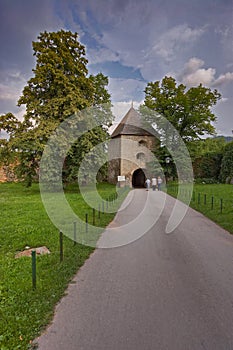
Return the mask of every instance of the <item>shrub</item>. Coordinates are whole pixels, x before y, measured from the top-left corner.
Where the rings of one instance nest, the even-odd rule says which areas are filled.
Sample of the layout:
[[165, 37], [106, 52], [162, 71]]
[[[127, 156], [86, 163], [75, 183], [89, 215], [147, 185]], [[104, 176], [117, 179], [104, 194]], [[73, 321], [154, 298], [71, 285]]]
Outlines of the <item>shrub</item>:
[[217, 179], [215, 178], [197, 178], [193, 181], [197, 184], [215, 184], [219, 183]]

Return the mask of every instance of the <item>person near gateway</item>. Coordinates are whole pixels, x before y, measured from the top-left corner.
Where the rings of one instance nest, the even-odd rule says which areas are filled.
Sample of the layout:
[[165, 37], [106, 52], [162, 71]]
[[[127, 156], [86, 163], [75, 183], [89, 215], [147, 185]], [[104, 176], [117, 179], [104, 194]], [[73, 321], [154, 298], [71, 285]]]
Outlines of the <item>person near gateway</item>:
[[151, 181], [148, 177], [145, 182], [146, 186], [146, 190], [148, 191], [150, 187]]
[[153, 177], [151, 181], [153, 191], [157, 190], [156, 189], [157, 184], [157, 180], [156, 177]]
[[160, 192], [161, 188], [162, 182], [162, 179], [159, 175], [157, 181], [158, 185], [158, 189]]

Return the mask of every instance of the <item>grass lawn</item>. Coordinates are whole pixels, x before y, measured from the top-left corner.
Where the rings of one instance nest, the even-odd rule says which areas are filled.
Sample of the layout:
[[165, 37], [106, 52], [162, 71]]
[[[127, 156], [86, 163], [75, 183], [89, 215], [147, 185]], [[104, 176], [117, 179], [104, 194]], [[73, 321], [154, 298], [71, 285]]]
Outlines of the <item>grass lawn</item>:
[[[233, 233], [233, 185], [223, 184], [195, 184], [194, 187], [192, 198], [190, 205], [193, 208], [199, 211], [209, 218], [214, 221], [227, 230], [231, 233]], [[172, 195], [176, 197], [178, 185], [168, 184], [167, 188], [167, 192]]]
[[[38, 184], [33, 184], [32, 188], [26, 188], [21, 184], [0, 184], [0, 199], [1, 215], [0, 238], [0, 350], [31, 349], [31, 342], [40, 332], [47, 323], [51, 320], [55, 304], [59, 301], [72, 277], [93, 251], [94, 248], [79, 244], [64, 236], [64, 259], [60, 264], [59, 232], [50, 220], [42, 204]], [[26, 246], [37, 247], [44, 245], [50, 249], [51, 255], [37, 256], [37, 282], [36, 289], [32, 289], [32, 277], [31, 258], [27, 257], [15, 259], [15, 253], [24, 250]], [[76, 187], [72, 186], [66, 189], [66, 197], [73, 209], [83, 219], [88, 212], [90, 218], [93, 210], [85, 203]], [[108, 184], [101, 184], [98, 188], [99, 193], [102, 198], [106, 199], [115, 194], [115, 187]], [[96, 215], [96, 225], [104, 227], [113, 219], [114, 213]], [[116, 210], [126, 195], [127, 191], [123, 191], [114, 205]]]

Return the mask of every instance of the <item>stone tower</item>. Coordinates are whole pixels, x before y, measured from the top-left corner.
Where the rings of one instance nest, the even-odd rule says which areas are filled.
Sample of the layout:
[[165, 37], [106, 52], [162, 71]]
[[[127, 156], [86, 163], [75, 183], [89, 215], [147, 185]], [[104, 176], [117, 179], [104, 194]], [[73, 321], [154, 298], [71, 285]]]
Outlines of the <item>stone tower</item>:
[[132, 106], [118, 125], [112, 134], [109, 144], [109, 182], [115, 184], [117, 183], [120, 175], [123, 181], [118, 184], [122, 185], [127, 184], [131, 187], [144, 187], [146, 177], [150, 177], [151, 175], [147, 168], [147, 163], [151, 161], [153, 155], [151, 151], [155, 148], [157, 143], [155, 135], [156, 133], [152, 127], [144, 126], [144, 125], [138, 112]]

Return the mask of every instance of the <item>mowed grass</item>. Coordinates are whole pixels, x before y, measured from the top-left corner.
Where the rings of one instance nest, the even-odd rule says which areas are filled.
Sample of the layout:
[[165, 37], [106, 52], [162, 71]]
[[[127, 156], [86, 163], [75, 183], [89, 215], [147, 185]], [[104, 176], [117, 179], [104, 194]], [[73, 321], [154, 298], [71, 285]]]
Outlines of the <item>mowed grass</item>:
[[[76, 244], [64, 235], [64, 259], [60, 263], [59, 234], [58, 230], [50, 220], [42, 204], [38, 184], [33, 184], [32, 188], [26, 188], [19, 184], [0, 184], [0, 202], [1, 214], [0, 237], [0, 350], [30, 349], [34, 338], [41, 332], [44, 326], [48, 324], [52, 317], [55, 305], [64, 294], [65, 289], [75, 273], [95, 249], [78, 243]], [[37, 280], [36, 289], [32, 289], [32, 276], [31, 257], [26, 257], [15, 259], [15, 253], [24, 250], [26, 246], [33, 247], [45, 246], [50, 249], [51, 255], [37, 256], [36, 262], [37, 268]], [[66, 197], [75, 212], [83, 219], [88, 212], [91, 216], [92, 210], [84, 201], [77, 187], [71, 186], [66, 189]], [[115, 194], [115, 187], [108, 184], [101, 184], [98, 188], [100, 196], [104, 199], [111, 197]], [[96, 225], [104, 227], [113, 219], [114, 213], [101, 213], [100, 217], [96, 216]], [[124, 190], [115, 205], [116, 210], [128, 192]]]
[[[225, 184], [195, 184], [194, 186], [191, 203], [190, 204], [191, 207], [199, 211], [212, 220], [231, 233], [233, 233], [233, 185]], [[168, 184], [167, 188], [167, 192], [172, 195], [176, 197], [177, 193], [177, 185]]]

